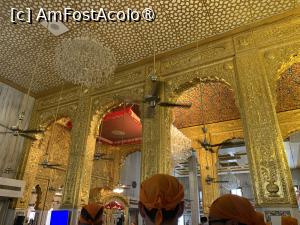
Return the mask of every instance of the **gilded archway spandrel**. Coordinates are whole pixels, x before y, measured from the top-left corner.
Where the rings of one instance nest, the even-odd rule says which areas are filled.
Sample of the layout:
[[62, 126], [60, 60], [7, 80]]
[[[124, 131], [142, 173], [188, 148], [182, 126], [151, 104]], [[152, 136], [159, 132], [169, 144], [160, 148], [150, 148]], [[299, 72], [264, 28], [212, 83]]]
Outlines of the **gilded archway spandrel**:
[[114, 88], [114, 89], [121, 88], [126, 85], [126, 86], [138, 83], [144, 81], [146, 76], [145, 70], [145, 65], [132, 69], [120, 72], [118, 72], [115, 74], [110, 82], [110, 85], [106, 88], [111, 89], [112, 85]]
[[295, 42], [291, 43], [285, 45], [276, 47], [271, 49], [261, 50], [261, 54], [263, 57], [265, 63], [264, 63], [266, 71], [267, 78], [269, 83], [273, 99], [275, 104], [276, 104], [276, 83], [283, 73], [291, 66], [295, 63], [300, 62], [300, 41]]
[[236, 87], [234, 77], [234, 68], [233, 63], [230, 59], [230, 61], [226, 61], [216, 64], [211, 65], [207, 67], [200, 68], [179, 74], [175, 77], [168, 79], [166, 84], [167, 91], [166, 93], [169, 98], [176, 97], [176, 95], [202, 81], [210, 81], [215, 82], [217, 81], [226, 83], [230, 86], [235, 90]]
[[73, 121], [75, 120], [76, 115], [77, 103], [69, 105], [63, 105], [58, 108], [58, 111], [56, 106], [50, 109], [43, 111], [39, 111], [37, 115], [37, 125], [48, 126], [50, 123], [54, 121], [55, 117], [55, 115], [57, 119], [62, 118], [64, 117], [69, 118]]
[[181, 52], [180, 54], [176, 54], [165, 59], [161, 61], [161, 74], [162, 76], [184, 70], [201, 65], [214, 61], [228, 57], [232, 56], [234, 52], [233, 50], [233, 46], [231, 38], [225, 39], [208, 44], [199, 46], [198, 48], [195, 48], [186, 52]]
[[44, 97], [38, 99], [37, 102], [37, 110], [43, 110], [46, 108], [55, 107], [57, 104], [59, 97], [62, 105], [64, 105], [74, 101], [77, 101], [80, 95], [81, 89], [76, 87], [76, 88], [67, 89], [61, 93], [58, 91], [54, 94]]
[[280, 47], [262, 52], [263, 56], [264, 56], [266, 72], [274, 104], [276, 107], [277, 101], [276, 88], [277, 82], [280, 78], [283, 73], [291, 66], [295, 63], [296, 63], [300, 62], [300, 42], [299, 42], [288, 45]]

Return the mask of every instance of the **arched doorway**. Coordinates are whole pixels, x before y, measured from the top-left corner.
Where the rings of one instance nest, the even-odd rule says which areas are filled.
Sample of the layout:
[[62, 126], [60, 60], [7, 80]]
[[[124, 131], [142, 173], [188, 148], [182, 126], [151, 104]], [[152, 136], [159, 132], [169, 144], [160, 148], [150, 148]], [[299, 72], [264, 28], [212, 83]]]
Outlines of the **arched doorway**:
[[[197, 171], [197, 177], [200, 211], [200, 215], [207, 215], [209, 207], [213, 200], [219, 196], [221, 191], [220, 188], [218, 164], [219, 158], [219, 149], [226, 140], [232, 139], [238, 137], [243, 137], [243, 133], [241, 123], [239, 110], [236, 105], [234, 93], [230, 85], [227, 83], [218, 79], [208, 79], [202, 78], [198, 83], [193, 86], [186, 85], [185, 90], [178, 95], [177, 102], [192, 102], [192, 107], [188, 110], [177, 108], [172, 110], [173, 116], [173, 124], [178, 131], [177, 140], [183, 135], [190, 140], [190, 145], [195, 151], [197, 158], [198, 166], [195, 167]], [[189, 191], [190, 187], [188, 175], [190, 170], [188, 161], [184, 162], [176, 163], [175, 168], [175, 175], [184, 183], [187, 195], [185, 199], [195, 199]], [[189, 213], [189, 202], [187, 202], [187, 209], [185, 215], [184, 223], [191, 223], [191, 219]], [[187, 148], [185, 143], [183, 148]], [[184, 143], [184, 137], [181, 142]]]
[[[140, 117], [140, 110], [138, 105], [132, 104], [123, 104], [113, 107], [103, 117], [99, 128], [99, 132], [96, 139], [95, 152], [93, 158], [93, 165], [90, 190], [103, 189], [109, 190], [112, 193], [128, 198], [130, 202], [137, 202], [137, 193], [136, 188], [140, 181], [140, 173], [128, 172], [131, 170], [140, 171], [140, 155], [142, 135], [142, 125]], [[130, 205], [125, 207], [124, 214], [125, 222], [128, 223]], [[114, 220], [115, 223], [118, 220]]]
[[291, 171], [292, 177], [292, 179], [296, 195], [298, 206], [300, 209], [300, 131], [296, 131], [291, 134], [284, 140], [284, 144], [286, 152], [289, 167]]
[[[284, 140], [284, 145], [287, 159], [288, 163], [292, 176], [292, 181], [294, 186], [298, 204], [298, 207], [300, 207], [300, 199], [299, 195], [300, 189], [300, 164], [299, 160], [300, 154], [300, 118], [298, 115], [300, 111], [300, 62], [292, 64], [287, 68], [283, 71], [276, 83], [276, 98], [277, 102], [276, 109], [279, 121], [281, 124], [282, 135]], [[290, 122], [286, 122], [287, 116]]]
[[70, 146], [72, 123], [69, 118], [61, 118], [48, 125], [45, 132], [45, 135], [41, 142], [40, 155], [34, 163], [37, 164], [37, 173], [31, 175], [34, 176], [34, 180], [32, 188], [32, 194], [29, 203], [27, 217], [33, 220], [39, 224], [45, 223], [49, 210], [60, 208], [61, 204], [68, 163]]

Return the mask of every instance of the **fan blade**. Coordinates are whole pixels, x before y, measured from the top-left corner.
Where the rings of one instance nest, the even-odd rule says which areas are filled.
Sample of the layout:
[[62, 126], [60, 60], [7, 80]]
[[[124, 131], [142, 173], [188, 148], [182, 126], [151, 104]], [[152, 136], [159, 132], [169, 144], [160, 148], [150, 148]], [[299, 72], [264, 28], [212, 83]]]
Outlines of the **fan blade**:
[[176, 107], [185, 108], [189, 108], [193, 105], [191, 103], [183, 104], [184, 103], [180, 103], [164, 102], [161, 102], [157, 103], [157, 104], [163, 107]]
[[101, 158], [98, 159], [100, 160], [115, 160], [112, 158], [105, 158], [101, 157]]
[[211, 181], [214, 183], [229, 183], [229, 181]]
[[223, 148], [227, 148], [240, 147], [245, 145], [245, 142], [222, 142], [224, 143], [212, 144], [211, 147], [217, 147], [221, 146]]
[[21, 130], [20, 133], [42, 133], [45, 131], [41, 130], [36, 130], [38, 129], [34, 130]]
[[0, 127], [1, 126], [9, 130], [13, 130], [11, 128], [5, 125], [0, 123]]
[[25, 134], [19, 133], [18, 135], [23, 137], [34, 141], [37, 140], [36, 138]]
[[61, 164], [48, 164], [47, 167], [54, 167], [61, 166]]
[[[103, 153], [96, 153], [95, 152], [94, 157], [102, 157], [108, 154]], [[99, 135], [99, 137], [100, 137], [100, 136]]]
[[8, 131], [4, 132], [0, 132], [0, 134], [11, 134], [15, 133], [11, 131]]

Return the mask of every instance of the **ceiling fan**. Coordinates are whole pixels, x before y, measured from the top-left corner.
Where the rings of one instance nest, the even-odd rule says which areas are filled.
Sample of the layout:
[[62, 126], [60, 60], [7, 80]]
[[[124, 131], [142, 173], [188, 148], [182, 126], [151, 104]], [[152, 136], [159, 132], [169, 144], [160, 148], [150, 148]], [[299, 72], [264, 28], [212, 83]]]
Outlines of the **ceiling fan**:
[[1, 123], [0, 122], [0, 126], [5, 128], [9, 131], [1, 131], [0, 134], [11, 134], [14, 136], [21, 136], [23, 137], [35, 141], [33, 140], [37, 140], [35, 137], [30, 135], [31, 134], [35, 134], [42, 133], [45, 131], [41, 129], [30, 129], [24, 130], [20, 128], [20, 125], [24, 118], [24, 112], [23, 112], [19, 114], [19, 117], [17, 125], [13, 126], [10, 127]]
[[189, 108], [193, 105], [190, 103], [179, 103], [171, 102], [161, 101], [160, 97], [161, 93], [161, 87], [163, 83], [163, 81], [159, 81], [157, 76], [155, 75], [150, 75], [149, 78], [151, 80], [152, 86], [151, 90], [151, 94], [144, 96], [143, 103], [144, 103], [148, 104], [147, 108], [147, 112], [146, 116], [150, 118], [152, 118], [153, 117], [155, 112], [155, 108], [157, 105], [163, 107], [174, 107], [185, 108]]
[[211, 144], [207, 139], [207, 135], [208, 129], [204, 126], [202, 128], [204, 135], [203, 141], [202, 141], [198, 139], [197, 142], [206, 150], [212, 152], [214, 152], [213, 148], [216, 147], [220, 147], [224, 149], [227, 148], [240, 147], [245, 145], [245, 142], [243, 141], [233, 141], [231, 140], [215, 144]]
[[223, 149], [229, 148], [240, 147], [245, 145], [245, 143], [244, 141], [240, 141], [236, 142], [228, 141], [220, 143], [214, 144], [210, 144], [205, 138], [203, 141], [199, 140], [197, 140], [198, 142], [204, 149], [209, 151], [214, 152], [213, 148], [216, 147], [221, 147]]
[[217, 180], [217, 179], [212, 177], [208, 175], [207, 176], [205, 179], [205, 182], [209, 185], [213, 183], [227, 183], [230, 181], [224, 180], [225, 181], [221, 180]]
[[107, 154], [103, 153], [96, 152], [94, 155], [94, 160], [93, 158], [94, 161], [103, 160], [108, 160], [113, 161], [114, 159], [115, 158], [109, 157], [105, 157], [108, 156]]
[[163, 83], [163, 81], [159, 81], [157, 76], [155, 75], [149, 75], [149, 79], [150, 79], [152, 85], [151, 89], [150, 94], [144, 96], [142, 100], [131, 100], [128, 98], [125, 99], [117, 95], [114, 97], [128, 104], [140, 104], [142, 103], [147, 104], [147, 108], [145, 117], [148, 118], [153, 118], [155, 114], [155, 110], [156, 106], [167, 107], [189, 108], [192, 106], [192, 103], [177, 103], [173, 102], [161, 101], [160, 94], [161, 96], [161, 87]]
[[63, 165], [55, 163], [51, 163], [47, 160], [49, 159], [46, 159], [42, 161], [39, 165], [43, 167], [43, 168], [56, 169], [63, 169], [58, 167], [62, 166]]

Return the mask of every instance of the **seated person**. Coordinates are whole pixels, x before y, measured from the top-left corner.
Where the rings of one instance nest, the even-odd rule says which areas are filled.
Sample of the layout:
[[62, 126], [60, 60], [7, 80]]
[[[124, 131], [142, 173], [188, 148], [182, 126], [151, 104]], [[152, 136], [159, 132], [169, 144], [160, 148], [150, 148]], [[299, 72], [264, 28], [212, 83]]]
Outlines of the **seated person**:
[[265, 225], [265, 222], [261, 220], [261, 216], [256, 212], [254, 208], [249, 201], [245, 198], [231, 194], [227, 194], [220, 197], [213, 202], [210, 208], [209, 213], [209, 224], [212, 225]]
[[298, 225], [298, 223], [297, 219], [290, 216], [282, 216], [281, 219], [281, 224], [284, 225]]
[[169, 175], [161, 174], [156, 174], [142, 182], [140, 191], [139, 208], [140, 213], [143, 218], [146, 225], [177, 225], [178, 221], [178, 218], [182, 216], [184, 209], [184, 191], [183, 187], [175, 177]]
[[102, 219], [104, 207], [100, 205], [95, 203], [91, 203], [83, 207], [80, 214], [78, 225], [102, 225], [103, 221], [103, 217]]

